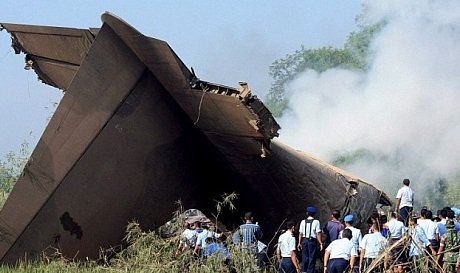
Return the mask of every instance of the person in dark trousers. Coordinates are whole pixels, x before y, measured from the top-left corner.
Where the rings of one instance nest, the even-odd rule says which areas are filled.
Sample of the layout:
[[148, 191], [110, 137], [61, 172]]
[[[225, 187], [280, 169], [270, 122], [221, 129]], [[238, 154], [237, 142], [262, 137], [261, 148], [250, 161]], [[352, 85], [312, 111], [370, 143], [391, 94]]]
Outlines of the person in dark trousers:
[[306, 207], [307, 219], [302, 220], [299, 227], [299, 239], [298, 248], [302, 253], [302, 272], [313, 273], [315, 272], [315, 268], [317, 255], [317, 245], [321, 246], [320, 247], [320, 251], [323, 251], [323, 246], [321, 229], [319, 220], [315, 219], [314, 217], [317, 211], [315, 207]]
[[295, 231], [295, 225], [296, 225], [294, 221], [288, 221], [286, 226], [287, 228], [286, 232], [279, 237], [278, 242], [276, 253], [277, 258], [280, 265], [279, 268], [279, 273], [300, 273], [300, 266], [295, 252], [296, 248], [296, 244], [295, 239], [293, 232]]
[[410, 216], [413, 210], [414, 198], [414, 192], [409, 186], [411, 181], [407, 178], [403, 180], [403, 187], [400, 188], [397, 193], [396, 198], [396, 205], [395, 209], [399, 212], [399, 214], [403, 220], [403, 222], [407, 228], [408, 224], [409, 216]]
[[344, 273], [347, 268], [354, 268], [355, 259], [358, 255], [354, 244], [351, 240], [352, 238], [352, 231], [349, 229], [345, 229], [342, 233], [342, 239], [334, 240], [326, 249], [324, 256], [324, 272], [331, 273]]

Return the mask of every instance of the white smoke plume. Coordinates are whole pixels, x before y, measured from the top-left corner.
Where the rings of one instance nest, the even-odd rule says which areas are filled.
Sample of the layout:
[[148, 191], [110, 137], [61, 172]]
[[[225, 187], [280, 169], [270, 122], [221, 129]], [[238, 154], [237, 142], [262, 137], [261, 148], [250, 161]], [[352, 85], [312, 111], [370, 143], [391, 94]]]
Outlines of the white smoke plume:
[[[372, 50], [376, 53], [367, 74], [336, 69], [319, 74], [312, 71], [305, 71], [287, 86], [291, 110], [280, 119], [281, 127], [280, 140], [296, 148], [310, 152], [330, 162], [339, 154], [363, 149], [372, 152], [374, 157], [358, 161], [347, 170], [384, 189], [398, 188], [403, 178], [410, 178], [413, 186], [421, 191], [427, 183], [432, 183], [438, 178], [449, 178], [456, 174], [460, 169], [460, 1], [436, 1], [423, 0], [419, 1], [367, 1], [366, 15], [376, 22], [384, 19], [388, 22], [372, 42]], [[390, 188], [388, 183], [395, 185]]]

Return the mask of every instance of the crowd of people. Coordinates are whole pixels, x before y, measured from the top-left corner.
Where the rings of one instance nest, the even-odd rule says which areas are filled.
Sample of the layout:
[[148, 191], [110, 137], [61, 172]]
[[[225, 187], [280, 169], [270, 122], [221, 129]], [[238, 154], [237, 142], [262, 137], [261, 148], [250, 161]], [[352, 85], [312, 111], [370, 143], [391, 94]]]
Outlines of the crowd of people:
[[[417, 213], [413, 211], [414, 195], [409, 179], [404, 179], [402, 188], [398, 192], [396, 196], [396, 207], [391, 211], [385, 212], [376, 210], [367, 221], [367, 226], [354, 227], [354, 221], [357, 215], [349, 214], [342, 218], [339, 210], [331, 211], [331, 219], [322, 225], [316, 217], [317, 208], [313, 206], [306, 207], [306, 218], [301, 220], [299, 224], [292, 220], [287, 221], [285, 231], [279, 236], [275, 251], [280, 273], [298, 273], [303, 272], [312, 273], [319, 272], [317, 263], [322, 262], [323, 272], [333, 273], [354, 272], [392, 272], [397, 273], [410, 272], [411, 267], [416, 261], [424, 263], [433, 272], [458, 272], [460, 265], [459, 251], [460, 247], [460, 224], [456, 218], [460, 216], [449, 206], [436, 211], [436, 215], [425, 206]], [[212, 231], [201, 230], [198, 222], [195, 229], [187, 228], [181, 236], [178, 253], [188, 248], [193, 250], [194, 254], [205, 258], [217, 252], [225, 260], [229, 261], [231, 257], [224, 243], [224, 236]], [[252, 255], [257, 258], [257, 265], [261, 267], [268, 262], [267, 253], [267, 246], [261, 242], [262, 236], [262, 229], [254, 220], [252, 213], [248, 212], [245, 216], [245, 222], [232, 234], [231, 242], [241, 247], [241, 250]]]
[[[231, 256], [227, 248], [228, 241], [239, 247], [243, 253], [248, 253], [256, 258], [258, 267], [263, 268], [268, 262], [267, 249], [267, 245], [261, 241], [263, 234], [261, 229], [258, 223], [253, 223], [254, 218], [252, 212], [247, 212], [244, 217], [245, 222], [232, 234], [231, 238], [227, 238], [224, 232], [217, 230], [214, 225], [201, 225], [201, 222], [197, 221], [192, 225], [186, 222], [184, 224], [184, 230], [181, 235], [178, 247], [176, 251], [176, 255], [188, 250], [198, 259], [205, 261], [210, 255], [216, 255], [229, 266], [231, 262]], [[231, 266], [229, 271], [232, 271]]]

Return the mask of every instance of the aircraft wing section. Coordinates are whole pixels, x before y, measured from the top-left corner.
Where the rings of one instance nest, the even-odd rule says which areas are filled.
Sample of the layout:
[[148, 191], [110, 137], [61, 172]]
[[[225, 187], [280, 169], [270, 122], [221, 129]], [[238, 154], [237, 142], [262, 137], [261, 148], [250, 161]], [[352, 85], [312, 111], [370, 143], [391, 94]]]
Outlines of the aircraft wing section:
[[26, 58], [26, 69], [34, 69], [40, 80], [49, 85], [63, 90], [67, 90], [75, 74], [90, 48], [98, 29], [83, 29], [43, 26], [0, 23], [1, 29], [5, 29], [11, 34], [12, 40], [12, 46], [16, 54], [22, 53], [27, 53]]

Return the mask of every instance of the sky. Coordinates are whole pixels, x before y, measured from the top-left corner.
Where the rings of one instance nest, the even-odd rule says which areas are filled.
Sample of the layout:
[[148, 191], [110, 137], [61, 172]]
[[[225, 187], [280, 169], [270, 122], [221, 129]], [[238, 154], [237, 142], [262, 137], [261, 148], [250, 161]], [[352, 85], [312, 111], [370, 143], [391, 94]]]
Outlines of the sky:
[[333, 160], [338, 154], [345, 154], [361, 149], [372, 152], [373, 156], [357, 161], [348, 170], [385, 189], [391, 184], [400, 186], [403, 179], [407, 177], [412, 181], [411, 186], [416, 189], [416, 198], [422, 199], [422, 192], [439, 179], [451, 179], [460, 173], [460, 103], [460, 2], [423, 0], [413, 1], [367, 1], [367, 22], [371, 23], [386, 20], [386, 24], [370, 44], [374, 55], [368, 73], [332, 69], [321, 74], [306, 70], [287, 86], [290, 100], [290, 110], [279, 121], [283, 127], [279, 139], [298, 149], [309, 151], [327, 161]]
[[[341, 47], [350, 32], [356, 30], [355, 18], [361, 11], [361, 2], [352, 0], [328, 0], [324, 1], [308, 0], [297, 0], [277, 1], [273, 0], [231, 1], [205, 0], [201, 1], [183, 0], [160, 1], [156, 0], [127, 1], [119, 0], [42, 1], [0, 0], [0, 22], [9, 23], [57, 26], [80, 28], [101, 27], [100, 15], [105, 11], [109, 11], [119, 16], [146, 35], [167, 41], [173, 49], [188, 67], [193, 67], [198, 78], [235, 87], [240, 79], [248, 82], [254, 94], [263, 98], [270, 87], [272, 80], [268, 73], [270, 64], [277, 59], [282, 58], [298, 49], [303, 45], [307, 48], [315, 48], [325, 46]], [[10, 35], [5, 31], [0, 31], [0, 114], [2, 118], [0, 124], [0, 160], [8, 151], [18, 151], [24, 141], [28, 142], [32, 149], [35, 146], [53, 113], [54, 106], [62, 97], [61, 91], [47, 86], [37, 80], [36, 74], [32, 71], [24, 70], [24, 55], [16, 55], [10, 46]]]
[[[361, 72], [332, 69], [320, 74], [307, 69], [286, 86], [290, 109], [278, 121], [281, 127], [279, 140], [297, 149], [305, 151], [329, 162], [338, 156], [361, 149], [372, 155], [355, 161], [347, 170], [383, 189], [391, 185], [390, 196], [403, 178], [410, 178], [416, 191], [420, 191], [442, 178], [451, 178], [459, 174], [460, 150], [460, 107], [460, 65], [460, 2], [455, 0], [436, 1], [428, 0], [353, 0], [221, 1], [204, 0], [136, 1], [135, 6], [126, 0], [72, 1], [20, 1], [1, 0], [0, 5], [0, 22], [59, 26], [80, 28], [101, 27], [100, 15], [107, 10], [119, 16], [146, 35], [167, 41], [187, 66], [193, 67], [198, 77], [205, 80], [235, 87], [240, 79], [248, 82], [254, 94], [264, 98], [272, 82], [268, 73], [270, 64], [300, 48], [317, 48], [325, 46], [342, 47], [348, 35], [357, 29], [355, 20], [365, 4], [367, 17], [363, 18], [369, 24], [384, 20], [386, 24], [370, 44], [373, 55], [368, 72]], [[60, 91], [38, 82], [33, 71], [24, 71], [24, 56], [15, 55], [11, 48], [9, 35], [3, 30], [0, 34], [0, 115], [0, 157], [11, 150], [16, 151], [25, 140], [34, 148], [53, 112], [53, 104], [59, 101], [62, 95]]]

